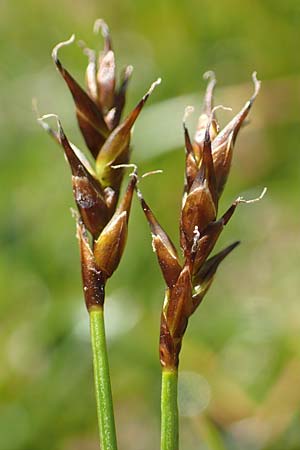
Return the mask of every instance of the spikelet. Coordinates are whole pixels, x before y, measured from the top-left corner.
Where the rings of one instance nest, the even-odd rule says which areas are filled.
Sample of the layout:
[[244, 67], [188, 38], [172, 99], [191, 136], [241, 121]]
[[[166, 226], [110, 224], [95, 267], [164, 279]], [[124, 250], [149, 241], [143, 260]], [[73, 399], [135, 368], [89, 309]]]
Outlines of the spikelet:
[[213, 94], [216, 83], [215, 73], [209, 72], [205, 75], [209, 79], [204, 98], [203, 109], [198, 121], [195, 137], [191, 140], [186, 124], [186, 118], [193, 108], [187, 107], [184, 116], [183, 122], [185, 149], [185, 181], [179, 229], [180, 233], [180, 244], [184, 259], [181, 263], [175, 248], [166, 232], [161, 227], [139, 190], [137, 190], [141, 205], [151, 230], [153, 248], [156, 253], [161, 270], [167, 285], [161, 317], [160, 342], [160, 360], [163, 367], [170, 369], [176, 368], [179, 363], [179, 356], [183, 337], [190, 317], [199, 306], [212, 283], [216, 272], [221, 262], [239, 243], [238, 241], [230, 245], [213, 257], [209, 257], [224, 227], [229, 221], [239, 203], [248, 202], [238, 198], [222, 216], [218, 218], [218, 207], [219, 199], [229, 174], [235, 140], [243, 122], [246, 118], [259, 90], [260, 84], [254, 72], [253, 79], [255, 88], [252, 96], [237, 115], [220, 131], [216, 116], [217, 108], [228, 109], [221, 106], [213, 107]]
[[[126, 191], [118, 206], [120, 190], [124, 175], [124, 167], [129, 164], [131, 132], [134, 124], [155, 87], [160, 83], [160, 79], [153, 83], [148, 91], [122, 122], [121, 118], [125, 103], [128, 84], [132, 73], [132, 66], [127, 66], [122, 73], [120, 83], [117, 82], [115, 58], [109, 28], [101, 18], [95, 22], [94, 30], [97, 34], [100, 29], [104, 42], [103, 51], [98, 55], [81, 41], [80, 45], [88, 58], [88, 62], [85, 76], [86, 82], [86, 90], [84, 90], [62, 63], [60, 57], [62, 49], [72, 44], [76, 38], [73, 34], [69, 40], [61, 42], [53, 48], [52, 57], [58, 71], [64, 80], [74, 100], [77, 122], [88, 149], [94, 159], [94, 168], [83, 154], [67, 137], [57, 116], [50, 114], [40, 118], [39, 123], [55, 140], [62, 148], [71, 170], [74, 199], [79, 213], [77, 220], [77, 234], [80, 250], [84, 292], [87, 308], [103, 305], [105, 284], [119, 265], [126, 243], [129, 217], [133, 193], [137, 180], [136, 171], [132, 175]], [[53, 129], [46, 121], [52, 116], [57, 120], [57, 130]], [[87, 233], [91, 234], [91, 243]]]

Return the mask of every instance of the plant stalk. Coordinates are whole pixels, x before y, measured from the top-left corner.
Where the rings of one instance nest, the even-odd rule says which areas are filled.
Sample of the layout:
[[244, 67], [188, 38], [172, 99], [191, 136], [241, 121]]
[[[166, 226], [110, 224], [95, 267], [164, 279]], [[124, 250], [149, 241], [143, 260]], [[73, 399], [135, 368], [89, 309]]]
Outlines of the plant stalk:
[[117, 444], [112, 397], [107, 351], [105, 334], [104, 315], [103, 307], [94, 307], [89, 311], [91, 340], [93, 357], [94, 375], [96, 399], [98, 422], [99, 428], [100, 446], [101, 450], [117, 450]]
[[178, 379], [178, 373], [177, 369], [163, 369], [162, 372], [161, 404], [161, 450], [178, 450], [179, 446], [179, 431], [178, 406], [177, 401]]

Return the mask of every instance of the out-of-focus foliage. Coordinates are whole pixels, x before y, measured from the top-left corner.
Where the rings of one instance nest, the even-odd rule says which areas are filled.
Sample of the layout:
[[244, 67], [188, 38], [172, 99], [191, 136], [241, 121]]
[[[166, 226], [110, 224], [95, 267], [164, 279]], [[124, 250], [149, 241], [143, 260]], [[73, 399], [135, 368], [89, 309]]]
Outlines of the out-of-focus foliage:
[[[212, 450], [296, 450], [300, 447], [299, 416], [300, 395], [299, 212], [300, 135], [299, 116], [300, 92], [300, 5], [297, 0], [195, 1], [70, 1], [2, 0], [0, 23], [1, 69], [0, 73], [1, 105], [0, 278], [1, 290], [0, 313], [0, 443], [4, 450], [94, 450], [98, 448], [88, 324], [81, 287], [79, 261], [74, 222], [68, 209], [73, 205], [69, 173], [60, 149], [40, 129], [31, 110], [31, 98], [37, 96], [40, 113], [57, 113], [64, 122], [66, 130], [78, 146], [85, 148], [76, 127], [72, 101], [50, 58], [51, 47], [75, 32], [77, 38], [101, 47], [100, 37], [92, 35], [92, 24], [97, 17], [103, 17], [110, 25], [118, 58], [122, 64], [133, 63], [134, 71], [129, 91], [127, 111], [133, 106], [153, 80], [162, 75], [163, 81], [135, 128], [132, 160], [138, 163], [141, 172], [161, 168], [165, 173], [143, 180], [142, 190], [162, 223], [178, 243], [177, 227], [183, 181], [184, 154], [181, 120], [185, 104], [200, 105], [204, 84], [201, 74], [208, 69], [215, 70], [218, 81], [216, 93], [217, 101], [237, 111], [251, 93], [251, 72], [256, 69], [263, 84], [261, 92], [251, 113], [249, 126], [242, 130], [236, 145], [231, 179], [224, 194], [220, 212], [239, 194], [249, 197], [256, 196], [266, 184], [268, 195], [258, 204], [241, 206], [221, 240], [220, 247], [239, 238], [243, 243], [223, 265], [209, 294], [191, 321], [181, 356], [181, 450], [205, 449]], [[158, 330], [164, 284], [152, 253], [147, 225], [135, 200], [130, 223], [128, 243], [123, 261], [107, 289], [107, 309], [112, 379], [121, 447], [134, 450], [150, 450], [159, 446], [159, 393]], [[62, 55], [70, 70], [82, 81], [86, 58], [75, 44]], [[229, 112], [220, 112], [219, 117], [227, 121]]]

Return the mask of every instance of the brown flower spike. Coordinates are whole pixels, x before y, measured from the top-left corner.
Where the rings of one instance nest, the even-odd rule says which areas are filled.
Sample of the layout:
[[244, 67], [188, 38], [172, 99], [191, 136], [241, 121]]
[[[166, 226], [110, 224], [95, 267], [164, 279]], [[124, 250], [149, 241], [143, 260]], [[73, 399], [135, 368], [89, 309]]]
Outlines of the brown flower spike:
[[[238, 133], [249, 112], [252, 105], [259, 91], [260, 83], [256, 77], [256, 73], [253, 74], [254, 92], [250, 99], [236, 116], [235, 116], [221, 132], [214, 112], [220, 107], [213, 107], [213, 93], [216, 82], [214, 73], [209, 72], [205, 75], [209, 80], [204, 99], [203, 111], [200, 116], [194, 140], [191, 140], [185, 122], [186, 115], [191, 111], [191, 107], [187, 107], [183, 122], [186, 155], [185, 166], [185, 182], [180, 221], [180, 244], [183, 255], [183, 264], [179, 259], [176, 249], [168, 236], [162, 228], [142, 196], [141, 192], [137, 190], [138, 196], [151, 229], [153, 249], [156, 253], [161, 270], [167, 285], [161, 317], [160, 342], [160, 359], [162, 367], [173, 370], [178, 367], [180, 351], [184, 334], [190, 317], [198, 307], [209, 288], [219, 265], [223, 260], [240, 242], [235, 242], [212, 257], [208, 258], [216, 243], [224, 227], [230, 219], [239, 203], [248, 202], [239, 197], [224, 214], [218, 219], [218, 204], [230, 170], [233, 148]], [[264, 196], [265, 189], [260, 197]]]
[[[74, 197], [79, 214], [77, 221], [77, 235], [79, 242], [85, 299], [88, 310], [96, 306], [103, 305], [105, 284], [118, 266], [126, 243], [128, 222], [133, 194], [137, 180], [136, 170], [132, 173], [127, 189], [117, 208], [124, 167], [129, 163], [131, 130], [145, 103], [156, 86], [160, 83], [160, 79], [153, 83], [148, 91], [121, 123], [121, 117], [124, 106], [128, 82], [132, 72], [132, 66], [125, 67], [119, 86], [116, 79], [115, 58], [108, 26], [100, 19], [95, 22], [95, 32], [101, 29], [104, 40], [104, 48], [98, 58], [94, 51], [85, 47], [82, 43], [84, 53], [88, 56], [88, 64], [86, 72], [86, 92], [62, 64], [58, 54], [60, 49], [73, 43], [75, 39], [74, 34], [70, 39], [55, 46], [52, 55], [56, 67], [66, 83], [73, 98], [79, 127], [88, 148], [95, 161], [93, 168], [85, 155], [68, 139], [57, 116], [50, 114], [39, 119], [39, 123], [62, 147], [72, 173], [72, 184]], [[56, 117], [58, 130], [53, 130], [45, 120], [51, 116]], [[91, 234], [91, 243], [87, 231]]]

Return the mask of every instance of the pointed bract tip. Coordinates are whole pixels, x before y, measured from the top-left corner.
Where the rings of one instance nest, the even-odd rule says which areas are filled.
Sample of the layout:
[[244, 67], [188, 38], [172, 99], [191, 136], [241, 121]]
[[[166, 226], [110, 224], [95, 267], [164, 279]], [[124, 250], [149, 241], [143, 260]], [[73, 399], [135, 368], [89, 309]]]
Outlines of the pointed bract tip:
[[72, 35], [68, 40], [60, 42], [53, 48], [52, 53], [52, 57], [55, 63], [55, 64], [59, 64], [58, 55], [58, 51], [63, 47], [72, 44], [75, 40], [75, 34], [72, 34]]
[[239, 245], [240, 245], [241, 241], [240, 242], [239, 240], [234, 242], [223, 250], [224, 257], [226, 256], [232, 251]]
[[215, 274], [221, 262], [240, 244], [240, 241], [236, 241], [225, 248], [207, 260], [204, 265], [200, 268], [198, 272], [195, 276], [195, 282], [201, 284], [205, 281], [212, 281], [212, 278]]
[[212, 265], [211, 270], [212, 268], [212, 272], [216, 272], [217, 269], [221, 262], [241, 243], [241, 241], [236, 241], [234, 242], [222, 250], [216, 255], [214, 256], [209, 260], [208, 259], [208, 264], [211, 260]]

